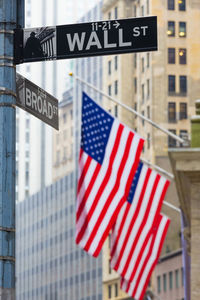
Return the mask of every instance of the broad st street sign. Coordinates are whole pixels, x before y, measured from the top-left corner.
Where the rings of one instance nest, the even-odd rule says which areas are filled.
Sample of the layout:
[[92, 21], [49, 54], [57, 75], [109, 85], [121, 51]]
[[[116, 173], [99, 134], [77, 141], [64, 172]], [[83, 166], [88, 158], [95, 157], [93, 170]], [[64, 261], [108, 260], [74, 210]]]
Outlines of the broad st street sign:
[[153, 16], [152, 17], [132, 18], [127, 19], [111, 20], [98, 22], [84, 23], [51, 27], [46, 27], [27, 29], [15, 29], [15, 64], [26, 62], [48, 60], [94, 56], [128, 53], [131, 52], [136, 52], [153, 51], [157, 50], [157, 17]]
[[58, 120], [58, 100], [36, 85], [24, 77], [17, 73], [16, 76], [16, 86], [17, 94], [16, 105], [33, 115], [54, 128], [58, 130], [59, 129]]

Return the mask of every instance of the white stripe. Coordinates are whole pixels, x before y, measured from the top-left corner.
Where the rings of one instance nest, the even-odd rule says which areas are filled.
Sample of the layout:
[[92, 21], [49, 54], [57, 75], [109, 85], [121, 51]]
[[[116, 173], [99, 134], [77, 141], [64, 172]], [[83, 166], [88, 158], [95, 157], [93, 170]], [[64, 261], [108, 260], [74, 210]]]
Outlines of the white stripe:
[[[95, 170], [98, 163], [93, 159], [92, 159], [90, 163], [90, 165], [86, 174], [84, 178], [83, 183], [81, 187], [77, 196], [77, 211], [78, 211], [80, 204], [81, 203], [87, 189], [90, 183], [93, 176]], [[85, 154], [85, 155], [89, 156], [86, 154]]]
[[[141, 204], [140, 210], [133, 227], [132, 228], [131, 233], [129, 237], [129, 240], [132, 241], [136, 240], [135, 239], [142, 222], [143, 221], [146, 210], [149, 200], [153, 186], [155, 180], [156, 174], [157, 173], [152, 171], [149, 179], [147, 185], [146, 190], [144, 194], [144, 196], [142, 200], [142, 206]], [[124, 268], [129, 254], [131, 250], [132, 244], [132, 242], [130, 244], [129, 241], [126, 245], [122, 258], [119, 265], [118, 272], [121, 274]], [[128, 279], [125, 273], [125, 278]]]
[[[111, 153], [111, 150], [109, 149], [112, 149], [115, 143], [115, 141], [119, 125], [119, 122], [116, 122], [116, 119], [113, 123], [108, 142], [106, 149], [106, 155], [107, 159], [104, 159], [104, 160], [99, 173], [95, 182], [88, 198], [86, 202], [86, 204], [84, 208], [84, 213], [82, 213], [76, 225], [79, 229], [81, 228], [84, 222], [86, 214], [89, 212], [97, 193], [98, 193], [99, 187], [104, 178], [108, 168], [109, 163], [109, 159], [108, 158]], [[109, 152], [110, 150], [110, 154]]]
[[[125, 278], [129, 280], [129, 279], [131, 275], [132, 271], [140, 253], [141, 249], [142, 246], [146, 237], [151, 229], [156, 212], [157, 209], [160, 202], [160, 198], [163, 190], [164, 185], [166, 181], [165, 178], [163, 178], [161, 177], [157, 187], [156, 190], [151, 207], [149, 214], [144, 227], [142, 231], [138, 241], [135, 249], [132, 255], [132, 257], [126, 273]], [[129, 241], [128, 243], [132, 243], [134, 241], [130, 240]]]
[[[116, 250], [112, 258], [111, 259], [111, 266], [114, 267], [118, 259], [118, 254], [120, 253], [121, 249], [124, 244], [125, 236], [126, 238], [126, 233], [129, 227], [132, 220], [132, 216], [133, 216], [138, 204], [138, 203], [144, 182], [148, 168], [146, 165], [143, 165], [138, 182], [134, 197], [133, 201], [130, 207], [130, 209], [127, 215], [126, 220], [123, 227], [122, 231], [117, 244]], [[117, 218], [117, 223], [119, 223], [119, 227], [121, 224], [120, 219], [119, 221]], [[114, 234], [117, 235], [117, 232]]]
[[164, 215], [159, 226], [159, 228], [157, 232], [156, 238], [153, 247], [153, 251], [148, 262], [148, 264], [146, 264], [146, 267], [143, 273], [138, 286], [137, 288], [136, 295], [135, 294], [136, 299], [140, 297], [141, 292], [145, 283], [151, 268], [158, 254], [158, 252], [160, 244], [163, 234], [164, 230], [166, 225], [167, 219]]
[[117, 238], [118, 232], [120, 226], [125, 212], [128, 205], [129, 205], [127, 201], [123, 204], [123, 205], [117, 217], [117, 220], [114, 226], [114, 229], [112, 230], [111, 237], [111, 252], [114, 245]]
[[[127, 182], [131, 170], [135, 160], [135, 151], [138, 147], [138, 145], [139, 141], [137, 137], [135, 142], [135, 140], [132, 141], [128, 157], [126, 161], [122, 176], [121, 175], [120, 185], [115, 196], [112, 201], [104, 217], [103, 221], [99, 227], [94, 239], [91, 245], [91, 252], [95, 251], [101, 239], [105, 229], [108, 225], [113, 214], [119, 202], [122, 198], [124, 195]], [[123, 147], [122, 151], [122, 155], [124, 155], [124, 146], [126, 139], [122, 137], [120, 144], [120, 149]], [[102, 199], [108, 195], [105, 190], [105, 195], [103, 196], [102, 194]], [[111, 188], [110, 189], [111, 192], [115, 184], [115, 182], [113, 182], [113, 184]], [[126, 130], [128, 135], [129, 134], [130, 130]], [[121, 165], [119, 162], [119, 168], [117, 169], [120, 169]], [[124, 145], [121, 147], [121, 143]], [[100, 203], [99, 208], [100, 209], [101, 205]], [[94, 215], [94, 221], [95, 219], [95, 213]]]
[[87, 159], [88, 157], [88, 155], [84, 152], [83, 152], [79, 161], [78, 166], [79, 170], [78, 171], [78, 182], [80, 178], [84, 167]]

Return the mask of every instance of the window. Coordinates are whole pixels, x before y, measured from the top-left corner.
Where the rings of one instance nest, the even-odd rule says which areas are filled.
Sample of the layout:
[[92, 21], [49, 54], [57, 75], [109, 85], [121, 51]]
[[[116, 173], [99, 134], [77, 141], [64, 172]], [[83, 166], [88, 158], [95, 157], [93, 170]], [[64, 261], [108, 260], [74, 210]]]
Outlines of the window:
[[149, 0], [147, 0], [146, 4], [147, 14], [148, 15], [150, 11], [149, 8]]
[[175, 270], [175, 278], [176, 284], [176, 288], [179, 288], [179, 270], [177, 270], [179, 269]]
[[115, 117], [118, 117], [118, 107], [119, 106], [115, 105], [115, 112], [114, 113]]
[[175, 64], [175, 48], [168, 48], [168, 63], [171, 64]]
[[184, 286], [184, 270], [182, 266], [181, 271], [181, 278], [182, 286]]
[[108, 87], [108, 95], [111, 96], [112, 92], [112, 88], [110, 84]]
[[[142, 124], [144, 127], [145, 122], [143, 118], [142, 120]], [[143, 117], [145, 114], [145, 112], [143, 110], [142, 113]]]
[[174, 10], [175, 9], [175, 5], [174, 0], [168, 0], [168, 10]]
[[147, 79], [147, 98], [149, 98], [150, 94], [150, 79]]
[[142, 102], [144, 102], [145, 98], [145, 87], [143, 83], [142, 85]]
[[117, 19], [118, 17], [118, 7], [115, 7], [114, 10], [114, 18]]
[[147, 106], [147, 116], [150, 120], [150, 106]]
[[175, 22], [173, 21], [168, 21], [168, 26], [167, 35], [173, 37], [175, 36]]
[[110, 284], [108, 287], [108, 298], [110, 299], [112, 296], [112, 286]]
[[168, 92], [171, 93], [175, 93], [176, 88], [175, 87], [175, 75], [168, 75]]
[[151, 54], [147, 53], [147, 68], [149, 68], [150, 64], [150, 55]]
[[115, 70], [119, 69], [118, 68], [118, 56], [115, 56], [114, 59]]
[[[180, 130], [180, 134], [179, 134], [182, 139], [184, 139], [184, 143], [182, 143], [181, 142], [180, 147], [188, 147], [190, 143], [189, 142], [188, 131], [186, 130]], [[183, 281], [182, 283], [183, 286]], [[183, 278], [181, 279], [183, 280]]]
[[63, 123], [66, 123], [67, 120], [67, 116], [65, 112], [63, 115]]
[[[168, 137], [168, 146], [169, 148], [174, 147], [176, 147], [176, 141], [173, 137], [169, 136]], [[176, 130], [172, 129], [169, 130], [169, 131], [174, 134], [176, 134]], [[169, 279], [169, 285], [170, 283], [170, 277]], [[169, 275], [171, 273], [170, 271]], [[172, 275], [171, 276], [172, 278]], [[172, 286], [172, 283], [171, 284]]]
[[186, 49], [184, 48], [180, 49], [179, 50], [179, 64], [186, 64], [187, 63], [186, 54]]
[[167, 289], [167, 279], [166, 274], [163, 274], [163, 289], [165, 293]]
[[111, 72], [111, 61], [108, 61], [108, 73], [110, 76]]
[[134, 78], [134, 92], [137, 93], [137, 78]]
[[142, 59], [142, 72], [144, 72], [144, 56]]
[[111, 260], [109, 258], [108, 267], [108, 273], [111, 274], [112, 270], [111, 264]]
[[160, 276], [157, 276], [157, 292], [160, 293], [161, 291], [161, 280]]
[[176, 103], [174, 102], [169, 102], [168, 105], [168, 122], [175, 122], [176, 120]]
[[115, 287], [115, 297], [118, 297], [118, 284], [116, 282]]
[[26, 136], [26, 143], [29, 143], [30, 138], [29, 133], [27, 130], [26, 134], [25, 138]]
[[108, 15], [108, 20], [112, 19], [111, 18], [111, 12], [109, 12]]
[[179, 10], [181, 11], [185, 11], [186, 9], [186, 0], [178, 0], [179, 6]]
[[187, 103], [182, 103], [184, 102], [180, 103], [180, 120], [187, 119]]
[[180, 93], [185, 93], [183, 94], [187, 93], [187, 76], [185, 76], [183, 75], [179, 77], [180, 89]]
[[179, 22], [179, 37], [186, 37], [186, 22]]
[[151, 137], [150, 139], [150, 133], [148, 133], [147, 136], [147, 149], [150, 149], [150, 141]]
[[118, 93], [118, 81], [117, 79], [114, 83], [115, 91], [115, 95], [119, 94]]
[[134, 53], [134, 68], [137, 68], [137, 53]]
[[71, 108], [70, 112], [71, 120], [73, 120], [73, 110]]
[[136, 17], [137, 15], [137, 8], [135, 4], [133, 7], [133, 16]]
[[144, 16], [144, 6], [141, 6], [141, 16]]

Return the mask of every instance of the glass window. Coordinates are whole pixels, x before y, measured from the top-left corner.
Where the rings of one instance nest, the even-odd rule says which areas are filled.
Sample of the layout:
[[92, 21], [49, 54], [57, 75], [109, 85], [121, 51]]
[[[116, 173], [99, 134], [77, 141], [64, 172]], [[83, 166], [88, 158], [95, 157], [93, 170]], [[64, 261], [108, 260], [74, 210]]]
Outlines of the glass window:
[[180, 120], [185, 119], [187, 119], [187, 103], [182, 103], [184, 102], [180, 103]]
[[150, 118], [150, 106], [147, 106], [147, 117]]
[[118, 80], [116, 80], [114, 84], [115, 90], [115, 95], [119, 94], [118, 93]]
[[118, 17], [118, 7], [115, 7], [114, 10], [114, 16], [116, 20]]
[[171, 122], [175, 122], [176, 120], [176, 103], [174, 102], [169, 102], [168, 105], [168, 121]]
[[[171, 147], [176, 147], [176, 141], [173, 137], [169, 136], [168, 137], [168, 145], [169, 149]], [[172, 273], [171, 271], [169, 274], [169, 285], [172, 286], [173, 284], [170, 280], [174, 279], [172, 277], [174, 276], [170, 275], [170, 273]], [[176, 134], [176, 130], [172, 129], [169, 130], [169, 131], [174, 134]]]
[[108, 272], [110, 275], [112, 271], [111, 264], [111, 260], [109, 258], [108, 266], [109, 264], [108, 268]]
[[114, 61], [115, 66], [115, 70], [119, 69], [118, 68], [118, 56], [115, 56]]
[[168, 26], [167, 35], [170, 36], [174, 37], [175, 35], [175, 22], [173, 21], [168, 21]]
[[186, 22], [179, 22], [179, 37], [186, 37]]
[[150, 64], [150, 55], [151, 54], [147, 53], [147, 68], [149, 68]]
[[112, 296], [112, 286], [110, 285], [108, 285], [108, 298], [110, 299]]
[[108, 15], [108, 20], [112, 19], [111, 18], [111, 12], [109, 12]]
[[147, 79], [147, 98], [149, 98], [150, 94], [150, 79]]
[[118, 105], [115, 105], [115, 112], [114, 113], [115, 117], [118, 117]]
[[160, 276], [157, 276], [157, 292], [160, 293], [161, 291], [161, 280]]
[[151, 137], [150, 139], [150, 133], [148, 133], [147, 136], [147, 149], [150, 149], [150, 141]]
[[174, 0], [168, 0], [168, 10], [174, 10], [175, 9], [175, 5]]
[[171, 64], [175, 64], [175, 48], [168, 48], [168, 63]]
[[176, 288], [179, 288], [179, 270], [177, 270], [179, 269], [175, 270], [175, 278], [176, 284]]
[[118, 297], [118, 284], [116, 282], [115, 287], [115, 297]]
[[137, 15], [137, 8], [135, 4], [133, 7], [133, 16], [136, 17]]
[[110, 84], [108, 87], [108, 95], [112, 96], [111, 95], [112, 93], [112, 86]]
[[147, 14], [148, 15], [150, 11], [149, 8], [149, 0], [147, 0], [146, 4]]
[[[180, 147], [188, 147], [189, 146], [189, 142], [188, 137], [189, 139], [188, 135], [188, 131], [186, 130], [180, 130], [180, 134], [179, 134], [181, 138], [185, 140], [185, 142], [180, 144]], [[182, 275], [182, 279], [181, 277], [182, 283], [183, 286], [183, 273]]]
[[165, 293], [167, 289], [167, 279], [166, 274], [163, 274], [163, 289]]
[[179, 48], [179, 63], [182, 64], [186, 64], [187, 62], [186, 55], [187, 53], [185, 48], [181, 48], [180, 50]]
[[[142, 124], [144, 127], [145, 122], [143, 118], [142, 120]], [[145, 114], [145, 112], [143, 110], [142, 113], [143, 117]]]
[[137, 53], [134, 53], [134, 68], [137, 68]]
[[145, 96], [145, 87], [143, 83], [142, 85], [142, 102], [144, 102]]
[[142, 72], [144, 72], [144, 56], [142, 59]]
[[186, 9], [186, 0], [178, 0], [179, 8], [180, 11], [185, 11]]
[[182, 266], [181, 271], [181, 276], [182, 286], [184, 286], [184, 270]]
[[176, 86], [175, 81], [176, 78], [175, 75], [168, 75], [168, 92], [175, 93], [176, 88], [174, 87]]
[[63, 123], [66, 123], [67, 120], [67, 116], [65, 112], [63, 115]]
[[111, 61], [108, 61], [108, 73], [110, 76], [111, 72]]
[[180, 93], [187, 93], [187, 76], [185, 76], [183, 75], [179, 77], [180, 87]]
[[134, 90], [136, 94], [137, 92], [137, 78], [134, 78]]

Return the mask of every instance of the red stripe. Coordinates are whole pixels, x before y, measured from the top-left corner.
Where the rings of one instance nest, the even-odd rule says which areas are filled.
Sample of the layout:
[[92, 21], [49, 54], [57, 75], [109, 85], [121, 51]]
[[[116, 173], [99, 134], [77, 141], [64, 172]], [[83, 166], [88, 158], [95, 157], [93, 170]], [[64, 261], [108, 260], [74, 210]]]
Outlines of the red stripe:
[[151, 193], [146, 210], [142, 222], [138, 231], [137, 230], [137, 234], [130, 251], [121, 275], [122, 275], [124, 278], [126, 273], [134, 251], [137, 244], [142, 231], [146, 223], [147, 217], [148, 219], [149, 212], [151, 208], [153, 200], [156, 190], [160, 177], [160, 175], [157, 175], [155, 179]]
[[[92, 242], [95, 237], [98, 230], [110, 205], [113, 199], [118, 191], [120, 186], [120, 182], [129, 154], [133, 138], [133, 134], [131, 133], [130, 133], [127, 140], [124, 153], [121, 161], [120, 164], [121, 167], [118, 170], [118, 171], [115, 184], [110, 193], [103, 208], [102, 209], [97, 221], [84, 248], [87, 252], [88, 251], [90, 246], [91, 246]], [[103, 234], [99, 244], [103, 244], [107, 236], [105, 236], [105, 232], [109, 232], [116, 218], [113, 221], [113, 214], [107, 226], [107, 228]], [[121, 204], [119, 208], [118, 205], [115, 210], [114, 215], [118, 214], [121, 207], [126, 200], [127, 199], [123, 197], [120, 201]]]
[[[159, 258], [160, 254], [165, 238], [169, 226], [169, 222], [171, 221], [168, 220], [164, 228], [160, 242], [156, 258], [155, 259], [149, 272], [142, 290], [140, 294], [139, 300], [142, 300], [148, 283], [151, 275], [156, 264]], [[150, 250], [144, 262], [141, 270], [136, 283], [134, 290], [132, 294], [134, 296], [136, 292], [141, 279], [145, 269], [148, 264], [150, 258], [152, 254], [155, 241], [156, 237], [158, 233], [159, 228], [161, 221], [162, 217], [160, 214], [160, 218], [157, 229], [153, 234], [153, 238], [151, 244]]]
[[124, 251], [129, 238], [129, 236], [131, 232], [132, 228], [139, 213], [142, 203], [142, 202], [146, 189], [149, 179], [150, 175], [152, 171], [151, 169], [148, 169], [146, 174], [144, 182], [140, 196], [138, 201], [137, 206], [135, 211], [131, 222], [127, 231], [126, 236], [124, 240], [123, 245], [120, 251], [118, 259], [114, 267], [115, 270], [117, 271]]
[[80, 216], [82, 213], [85, 206], [86, 202], [91, 190], [92, 190], [94, 184], [101, 168], [101, 166], [98, 162], [97, 165], [91, 179], [89, 184], [87, 188], [81, 201], [81, 203], [76, 214], [76, 220], [78, 221]]
[[92, 160], [92, 159], [89, 155], [82, 170], [81, 176], [80, 176], [78, 184], [77, 193], [78, 194], [82, 185], [84, 179], [87, 173], [89, 167]]
[[111, 153], [110, 160], [106, 174], [102, 182], [98, 192], [94, 200], [90, 210], [88, 213], [87, 217], [86, 217], [81, 229], [76, 239], [77, 244], [79, 243], [83, 236], [88, 225], [88, 223], [91, 218], [101, 196], [109, 179], [112, 172], [112, 168], [113, 162], [115, 158], [118, 148], [123, 129], [123, 126], [120, 124], [118, 129], [115, 141], [114, 146]]
[[[170, 182], [167, 179], [164, 185], [163, 190], [160, 197], [157, 207], [157, 209], [154, 216], [154, 219], [152, 227], [157, 227], [157, 223], [159, 218], [160, 213], [163, 202], [164, 197], [165, 195]], [[134, 277], [137, 270], [137, 266], [139, 265], [141, 258], [146, 247], [147, 241], [148, 243], [149, 236], [151, 233], [151, 231], [150, 231], [147, 236], [142, 246], [139, 254], [137, 258], [137, 260], [135, 264], [129, 280], [132, 281]]]
[[80, 148], [79, 158], [79, 162], [80, 161], [84, 152], [82, 148]]

